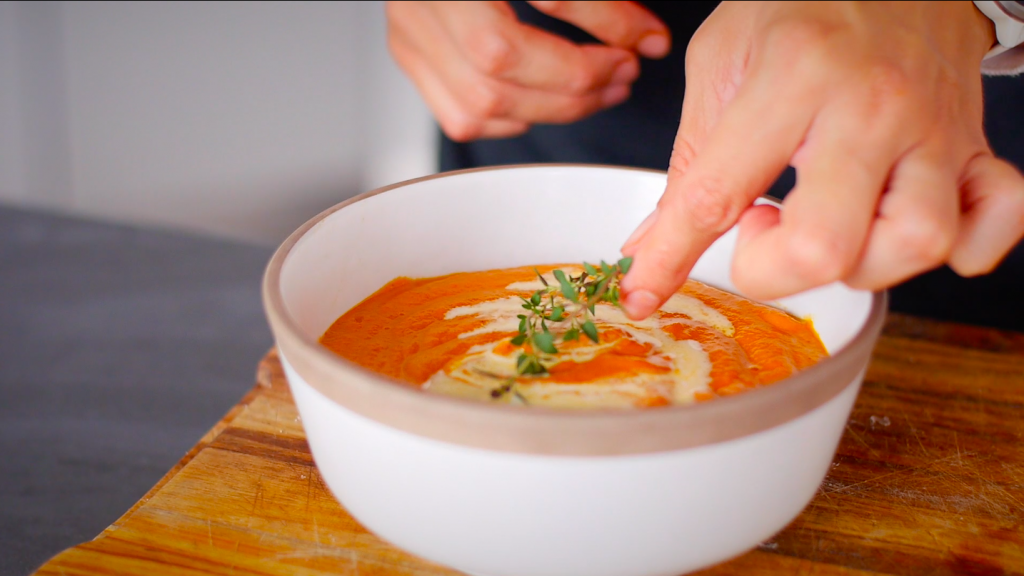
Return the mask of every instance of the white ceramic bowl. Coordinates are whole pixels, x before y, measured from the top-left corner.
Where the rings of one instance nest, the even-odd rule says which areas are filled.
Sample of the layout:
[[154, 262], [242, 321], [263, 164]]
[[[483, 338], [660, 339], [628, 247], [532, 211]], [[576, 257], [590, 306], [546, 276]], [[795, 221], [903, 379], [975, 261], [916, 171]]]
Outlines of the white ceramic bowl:
[[[337, 317], [397, 275], [417, 277], [534, 264], [615, 259], [622, 241], [654, 207], [665, 185], [665, 173], [598, 166], [549, 165], [497, 168], [450, 173], [389, 186], [344, 202], [310, 220], [286, 240], [269, 263], [263, 286], [266, 310], [315, 460], [327, 485], [352, 515], [380, 537], [416, 555], [473, 574], [497, 576], [673, 576], [729, 559], [754, 547], [784, 527], [807, 505], [825, 476], [854, 401], [884, 316], [885, 296], [832, 285], [780, 302], [794, 313], [812, 318], [832, 357], [776, 385], [692, 406], [633, 411], [570, 412], [489, 404], [429, 394], [362, 369], [321, 347], [316, 340]], [[735, 230], [718, 241], [697, 264], [692, 276], [727, 290]]]

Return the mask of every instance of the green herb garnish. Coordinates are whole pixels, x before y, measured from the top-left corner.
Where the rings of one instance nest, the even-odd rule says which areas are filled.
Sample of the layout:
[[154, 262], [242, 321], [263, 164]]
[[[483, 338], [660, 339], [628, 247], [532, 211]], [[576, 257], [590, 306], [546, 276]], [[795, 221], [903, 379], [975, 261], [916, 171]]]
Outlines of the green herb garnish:
[[621, 307], [619, 280], [628, 272], [633, 258], [625, 257], [612, 266], [603, 261], [598, 268], [584, 261], [583, 270], [578, 276], [571, 276], [557, 269], [552, 272], [558, 286], [553, 286], [535, 269], [544, 287], [527, 298], [522, 298], [522, 307], [526, 312], [517, 316], [519, 320], [518, 334], [510, 340], [511, 345], [524, 347], [516, 359], [516, 376], [504, 380], [501, 385], [491, 390], [490, 396], [496, 400], [512, 392], [522, 403], [526, 402], [516, 389], [517, 378], [525, 376], [535, 377], [546, 376], [554, 356], [560, 352], [555, 344], [579, 340], [581, 333], [595, 343], [600, 343], [600, 334], [594, 322], [595, 305], [602, 301]]

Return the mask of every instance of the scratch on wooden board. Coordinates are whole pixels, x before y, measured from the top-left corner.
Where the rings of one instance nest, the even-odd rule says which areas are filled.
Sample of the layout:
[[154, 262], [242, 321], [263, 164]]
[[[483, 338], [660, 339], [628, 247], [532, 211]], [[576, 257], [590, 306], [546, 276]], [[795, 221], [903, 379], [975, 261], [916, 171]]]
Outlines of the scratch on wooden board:
[[814, 534], [813, 533], [811, 537], [812, 545], [812, 549], [811, 554], [809, 558], [812, 561], [816, 561], [819, 557], [819, 553], [821, 541], [821, 538]]
[[267, 558], [271, 560], [275, 561], [289, 559], [329, 558], [331, 557], [340, 558], [350, 558], [351, 551], [344, 549], [339, 549], [324, 548], [317, 550], [304, 550], [282, 553]]
[[1005, 513], [1006, 507], [995, 501], [984, 491], [980, 490], [976, 492], [977, 499], [985, 503], [988, 512], [998, 517]]
[[[922, 467], [917, 470], [921, 471], [925, 471], [934, 468], [943, 464], [951, 463], [955, 460], [959, 460], [961, 456], [957, 455], [950, 455], [942, 458], [937, 459]], [[974, 453], [968, 452], [964, 454], [969, 456]]]
[[[237, 555], [240, 547], [241, 540], [236, 540], [236, 544], [234, 552], [233, 558], [238, 556]], [[230, 568], [233, 575], [236, 571], [236, 566], [235, 561], [233, 561]]]
[[358, 558], [354, 550], [350, 550], [350, 559], [352, 566], [352, 576], [358, 576], [359, 572], [359, 567]]
[[318, 529], [318, 525], [317, 520], [314, 514], [313, 519], [314, 535], [314, 539], [316, 550], [319, 551], [321, 547], [320, 539]]
[[[997, 483], [981, 475], [979, 471], [975, 469], [971, 469], [971, 472], [991, 490], [1001, 493], [1007, 498], [1012, 501], [1017, 505], [1017, 510], [1024, 510], [1024, 504], [1019, 500], [1009, 491]], [[1003, 508], [1001, 505], [999, 508]]]
[[263, 485], [262, 483], [263, 475], [260, 475], [257, 480], [257, 484], [252, 503], [251, 514], [255, 514], [258, 503], [262, 497], [263, 493]]
[[932, 414], [929, 410], [925, 409], [924, 412], [926, 416], [928, 416], [930, 422], [934, 424], [935, 420], [933, 415]]
[[208, 543], [210, 547], [213, 547], [212, 532], [211, 520], [208, 517], [206, 522], [208, 529]]
[[855, 439], [869, 451], [873, 455], [877, 457], [878, 455], [872, 447], [859, 435], [854, 431], [848, 423], [846, 429], [851, 435]]
[[314, 477], [315, 473], [310, 467], [306, 467], [304, 474], [302, 475], [307, 481], [307, 487], [305, 505], [305, 512], [308, 514], [311, 502], [315, 497]]
[[1002, 467], [1016, 487], [1024, 488], [1024, 465], [1020, 465], [1007, 462], [1001, 462]]
[[986, 508], [991, 510], [993, 505], [989, 499], [979, 492], [974, 484], [959, 477], [947, 479], [946, 485], [954, 495], [950, 495], [947, 499], [954, 512], [959, 515], [959, 525], [964, 526], [968, 525], [975, 526], [979, 523], [979, 514]]
[[829, 493], [844, 492], [852, 488], [866, 484], [871, 483], [900, 474], [906, 474], [911, 475], [926, 471], [951, 460], [957, 456], [950, 456], [939, 459], [932, 462], [926, 466], [916, 469], [910, 468], [906, 468], [890, 472], [851, 484], [840, 486], [828, 491]]
[[906, 488], [891, 483], [883, 488], [890, 496], [900, 499], [914, 499], [922, 503], [927, 503], [933, 510], [952, 511], [969, 516], [977, 522], [977, 513], [983, 511], [1001, 518], [1005, 517], [1007, 511], [1024, 510], [1024, 504], [1002, 485], [985, 477], [973, 466], [961, 467], [962, 472], [977, 480], [977, 482], [967, 482], [947, 475], [957, 463], [963, 463], [963, 456], [972, 457], [977, 453], [960, 451], [960, 453], [941, 458], [920, 469], [911, 471], [915, 473], [936, 470], [939, 474], [929, 480], [943, 485], [948, 489], [948, 493], [935, 493], [930, 490], [917, 487]]
[[[830, 507], [836, 506], [832, 503], [832, 499], [828, 491], [825, 490], [824, 487], [820, 487], [818, 493], [827, 500]], [[818, 504], [817, 500], [813, 501], [812, 500], [812, 504]]]
[[916, 429], [911, 425], [911, 430], [921, 449], [923, 453], [927, 456], [931, 456], [921, 440], [919, 435]]
[[920, 437], [916, 428], [911, 422], [906, 414], [904, 410], [900, 410], [901, 414], [905, 420], [907, 424], [918, 443], [923, 453], [927, 456], [931, 456], [929, 452], [928, 452], [920, 438]]
[[962, 460], [958, 440], [958, 435], [956, 430], [953, 431], [954, 437], [954, 441], [957, 452], [957, 459], [959, 467], [963, 468], [963, 464]]
[[940, 512], [948, 513], [954, 511], [960, 514], [967, 514], [974, 517], [974, 511], [984, 499], [976, 496], [944, 495], [936, 494], [927, 490], [921, 490], [891, 486], [884, 489], [886, 495], [896, 500], [901, 501], [913, 502], [913, 505]]

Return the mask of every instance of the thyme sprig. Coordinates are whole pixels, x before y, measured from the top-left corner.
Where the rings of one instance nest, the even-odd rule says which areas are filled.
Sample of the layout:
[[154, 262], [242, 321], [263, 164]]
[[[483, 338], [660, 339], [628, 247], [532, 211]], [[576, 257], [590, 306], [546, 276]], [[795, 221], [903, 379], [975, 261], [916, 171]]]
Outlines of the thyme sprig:
[[492, 398], [498, 399], [510, 393], [525, 404], [525, 400], [516, 388], [517, 378], [524, 376], [543, 376], [548, 374], [551, 363], [559, 352], [556, 344], [579, 340], [582, 334], [595, 343], [600, 343], [600, 334], [594, 322], [595, 308], [600, 301], [619, 306], [621, 293], [619, 283], [621, 277], [627, 273], [632, 263], [632, 258], [626, 256], [613, 265], [603, 261], [597, 266], [583, 262], [583, 271], [576, 277], [557, 269], [552, 272], [558, 286], [552, 285], [535, 269], [544, 287], [536, 291], [528, 298], [521, 298], [525, 313], [516, 315], [519, 320], [518, 334], [510, 340], [511, 345], [523, 347], [516, 359], [516, 376], [506, 379], [490, 392]]

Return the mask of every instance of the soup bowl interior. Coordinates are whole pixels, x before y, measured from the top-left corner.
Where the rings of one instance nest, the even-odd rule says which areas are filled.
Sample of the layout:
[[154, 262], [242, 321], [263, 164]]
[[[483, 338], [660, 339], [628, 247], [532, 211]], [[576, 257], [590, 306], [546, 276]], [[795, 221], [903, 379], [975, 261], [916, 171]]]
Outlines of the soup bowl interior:
[[[617, 259], [623, 241], [656, 206], [667, 177], [661, 172], [615, 168], [570, 166], [537, 166], [476, 170], [402, 184], [332, 209], [303, 228], [280, 274], [280, 287], [284, 304], [298, 329], [310, 340], [317, 340], [336, 318], [397, 276], [426, 277], [451, 273], [550, 263], [571, 263]], [[800, 316], [810, 317], [827, 348], [833, 354], [851, 340], [865, 324], [871, 308], [872, 294], [836, 284], [775, 302]], [[696, 264], [690, 276], [728, 291], [735, 291], [729, 272], [736, 231], [732, 230], [712, 246]]]
[[[353, 515], [383, 538], [426, 558], [477, 574], [638, 576], [681, 573], [744, 552], [786, 525], [812, 497], [830, 463], [884, 316], [884, 296], [831, 285], [773, 303], [811, 320], [832, 356], [816, 366], [775, 385], [697, 405], [640, 411], [571, 412], [495, 405], [433, 395], [371, 373], [327, 351], [316, 342], [334, 320], [396, 276], [420, 277], [517, 266], [617, 259], [622, 242], [654, 208], [665, 186], [665, 173], [608, 167], [547, 165], [474, 170], [411, 181], [369, 193], [324, 212], [296, 231], [275, 254], [263, 282], [266, 309], [315, 459], [328, 486]], [[729, 275], [735, 229], [716, 242], [696, 264], [691, 277], [734, 291]]]

